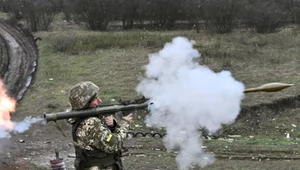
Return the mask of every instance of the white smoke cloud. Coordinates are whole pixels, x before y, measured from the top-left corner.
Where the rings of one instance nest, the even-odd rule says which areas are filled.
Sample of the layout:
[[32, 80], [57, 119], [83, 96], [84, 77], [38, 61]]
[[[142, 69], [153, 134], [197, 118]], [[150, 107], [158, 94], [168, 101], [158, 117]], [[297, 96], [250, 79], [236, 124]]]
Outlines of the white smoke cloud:
[[43, 118], [30, 117], [26, 117], [23, 121], [19, 122], [13, 122], [13, 129], [7, 129], [6, 127], [0, 126], [0, 139], [3, 138], [9, 138], [11, 137], [11, 133], [22, 133], [28, 130], [30, 130], [29, 129], [33, 123], [40, 122], [44, 120]]
[[230, 124], [235, 120], [240, 111], [240, 106], [241, 102], [244, 97], [244, 84], [234, 79], [229, 71], [223, 71], [216, 73], [205, 66], [199, 64], [193, 60], [200, 57], [199, 52], [193, 48], [193, 42], [183, 37], [176, 37], [171, 42], [166, 44], [162, 50], [155, 54], [149, 56], [150, 63], [145, 68], [146, 73], [145, 77], [136, 88], [136, 91], [142, 94], [154, 102], [150, 113], [146, 118], [145, 123], [152, 127], [165, 128], [167, 132], [164, 142], [166, 148], [170, 151], [174, 149], [179, 150], [176, 160], [180, 170], [186, 170], [193, 166], [198, 166], [203, 167], [214, 162], [214, 155], [209, 153], [205, 153], [202, 148], [201, 131], [198, 129], [204, 127], [212, 133], [222, 128], [222, 124]]
[[0, 139], [3, 138], [11, 137], [10, 136], [9, 130], [8, 132], [7, 129], [3, 127], [0, 127]]

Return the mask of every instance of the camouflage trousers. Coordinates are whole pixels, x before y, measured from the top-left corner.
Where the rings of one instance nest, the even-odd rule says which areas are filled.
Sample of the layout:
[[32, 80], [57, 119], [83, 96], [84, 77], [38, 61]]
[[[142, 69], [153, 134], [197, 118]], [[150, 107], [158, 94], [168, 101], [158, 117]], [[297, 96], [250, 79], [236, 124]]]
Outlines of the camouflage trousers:
[[[122, 162], [122, 160], [119, 156], [113, 155], [112, 156], [114, 157], [107, 157], [100, 159], [90, 159], [85, 162], [82, 159], [78, 158], [75, 159], [74, 166], [76, 170], [124, 170]], [[109, 159], [106, 159], [107, 158]], [[90, 168], [87, 168], [88, 167]]]
[[107, 168], [104, 169], [97, 166], [93, 166], [93, 167], [83, 169], [86, 170], [125, 170], [123, 169], [125, 168], [121, 169], [117, 166], [115, 166]]

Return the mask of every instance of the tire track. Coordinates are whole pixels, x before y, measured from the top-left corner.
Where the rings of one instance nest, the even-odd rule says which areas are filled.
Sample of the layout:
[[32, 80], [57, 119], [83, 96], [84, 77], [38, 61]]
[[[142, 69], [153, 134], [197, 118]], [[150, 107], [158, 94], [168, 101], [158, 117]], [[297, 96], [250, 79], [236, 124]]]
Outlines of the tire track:
[[6, 40], [1, 36], [0, 37], [0, 62], [1, 60], [0, 65], [0, 78], [3, 78], [6, 71], [7, 70], [8, 70], [9, 61], [8, 52], [8, 48]]
[[21, 100], [24, 94], [32, 82], [37, 66], [38, 56], [38, 49], [33, 36], [26, 30], [14, 25], [9, 24], [9, 23], [2, 19], [0, 22], [0, 34], [1, 40], [0, 38], [2, 50], [0, 52], [2, 54], [0, 66], [1, 76], [5, 84], [10, 96], [11, 96], [18, 100]]

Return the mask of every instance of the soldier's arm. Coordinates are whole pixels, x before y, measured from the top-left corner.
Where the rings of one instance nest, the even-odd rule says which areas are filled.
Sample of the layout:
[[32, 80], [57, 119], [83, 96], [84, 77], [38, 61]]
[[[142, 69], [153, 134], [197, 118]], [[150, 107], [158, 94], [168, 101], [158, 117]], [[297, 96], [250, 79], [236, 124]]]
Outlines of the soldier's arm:
[[93, 117], [94, 118], [90, 118], [83, 121], [77, 135], [81, 136], [81, 140], [89, 145], [90, 147], [99, 149], [104, 151], [105, 152], [111, 153], [119, 151], [122, 149], [123, 139], [126, 138], [126, 132], [128, 131], [129, 125], [128, 123], [124, 121], [120, 121], [118, 124], [121, 126], [117, 128], [118, 133], [114, 133], [102, 123], [100, 119]]
[[124, 139], [125, 139], [127, 135], [127, 133], [129, 129], [129, 123], [125, 120], [121, 119], [117, 124], [119, 124], [115, 127], [115, 131], [113, 131], [117, 133]]

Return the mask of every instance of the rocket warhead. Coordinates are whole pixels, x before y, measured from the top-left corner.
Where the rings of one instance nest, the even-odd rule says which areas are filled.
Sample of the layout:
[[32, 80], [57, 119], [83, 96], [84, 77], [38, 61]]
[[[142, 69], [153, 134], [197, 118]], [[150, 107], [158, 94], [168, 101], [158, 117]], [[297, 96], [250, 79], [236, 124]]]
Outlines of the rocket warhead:
[[259, 92], [276, 92], [292, 86], [295, 84], [291, 84], [276, 82], [273, 83], [268, 83], [258, 87], [245, 89], [244, 92], [244, 93]]

